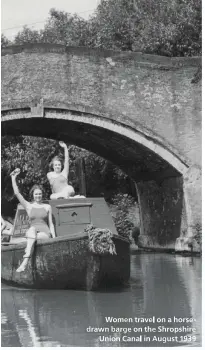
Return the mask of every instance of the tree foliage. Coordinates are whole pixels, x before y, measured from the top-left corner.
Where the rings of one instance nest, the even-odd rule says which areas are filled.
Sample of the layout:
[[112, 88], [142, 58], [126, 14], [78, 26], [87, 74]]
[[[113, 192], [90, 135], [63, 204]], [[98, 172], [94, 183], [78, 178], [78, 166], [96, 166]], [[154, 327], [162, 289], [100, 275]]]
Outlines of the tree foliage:
[[[16, 36], [14, 40], [14, 44], [33, 43], [37, 42], [54, 43], [75, 46], [83, 46], [106, 49], [136, 51], [173, 57], [174, 56], [186, 56], [201, 55], [201, 44], [202, 22], [201, 0], [111, 0], [102, 0], [93, 15], [87, 21], [76, 14], [72, 15], [64, 11], [60, 11], [54, 8], [50, 10], [44, 29], [38, 31], [30, 29], [25, 26]], [[2, 47], [8, 46], [9, 42], [4, 35], [2, 38]]]
[[102, 0], [93, 17], [92, 21], [95, 33], [93, 45], [99, 47], [111, 49], [129, 50], [168, 56], [189, 56], [201, 54], [201, 0], [117, 0]]
[[1, 34], [1, 46], [2, 48], [6, 47], [11, 44], [11, 43], [7, 37], [3, 34]]
[[41, 32], [41, 41], [49, 43], [54, 43], [67, 45], [74, 46], [86, 46], [86, 40], [88, 35], [87, 28], [87, 21], [80, 17], [76, 14], [72, 15], [63, 11], [59, 11], [53, 8], [50, 11], [49, 17], [46, 24], [44, 28]]
[[36, 43], [41, 42], [41, 34], [38, 30], [34, 30], [29, 28], [26, 26], [24, 26], [22, 30], [17, 33], [14, 40], [14, 44], [19, 45], [21, 45], [25, 43]]
[[36, 183], [43, 185], [45, 188], [46, 197], [48, 197], [50, 190], [46, 180], [46, 174], [48, 171], [49, 159], [53, 157], [57, 149], [58, 151], [58, 145], [56, 141], [35, 137], [30, 137], [24, 136], [16, 137], [6, 136], [2, 138], [2, 160], [1, 164], [2, 178], [2, 196], [9, 200], [13, 200], [13, 191], [11, 185], [10, 174], [15, 168], [20, 167], [21, 173], [18, 179], [20, 189], [22, 194], [28, 199], [28, 194], [32, 185]]

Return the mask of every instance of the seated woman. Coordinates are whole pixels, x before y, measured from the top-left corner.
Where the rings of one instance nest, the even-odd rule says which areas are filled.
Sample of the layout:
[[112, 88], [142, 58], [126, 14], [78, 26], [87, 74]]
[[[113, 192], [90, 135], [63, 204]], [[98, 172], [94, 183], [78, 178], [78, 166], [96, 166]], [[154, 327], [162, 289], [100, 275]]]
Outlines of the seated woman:
[[19, 267], [16, 271], [19, 272], [24, 271], [28, 264], [29, 259], [33, 251], [34, 244], [37, 239], [46, 239], [55, 237], [55, 232], [53, 223], [52, 218], [52, 210], [50, 205], [42, 203], [42, 197], [43, 191], [40, 185], [34, 185], [31, 190], [30, 193], [32, 199], [31, 203], [25, 200], [23, 196], [19, 192], [18, 187], [16, 182], [16, 178], [20, 171], [19, 169], [15, 169], [11, 174], [12, 184], [13, 189], [16, 196], [26, 211], [30, 220], [30, 227], [26, 233], [27, 244], [23, 261]]
[[53, 158], [50, 164], [54, 171], [48, 173], [47, 176], [49, 182], [51, 186], [52, 192], [51, 196], [50, 197], [51, 199], [55, 199], [64, 198], [64, 199], [71, 198], [85, 198], [84, 196], [80, 196], [80, 195], [75, 196], [75, 192], [73, 187], [72, 186], [68, 184], [69, 164], [69, 158], [68, 149], [65, 143], [61, 141], [59, 143], [62, 148], [64, 148], [64, 167], [62, 171], [62, 166], [60, 158], [57, 156]]

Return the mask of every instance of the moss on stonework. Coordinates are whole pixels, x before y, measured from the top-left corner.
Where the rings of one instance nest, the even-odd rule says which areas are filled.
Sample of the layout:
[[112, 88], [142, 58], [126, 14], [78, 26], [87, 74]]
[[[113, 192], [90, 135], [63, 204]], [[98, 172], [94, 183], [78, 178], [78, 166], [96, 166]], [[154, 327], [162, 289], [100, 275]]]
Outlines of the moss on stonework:
[[192, 227], [194, 231], [194, 235], [193, 237], [197, 243], [200, 247], [201, 251], [202, 249], [202, 225], [199, 223], [197, 223], [193, 226]]

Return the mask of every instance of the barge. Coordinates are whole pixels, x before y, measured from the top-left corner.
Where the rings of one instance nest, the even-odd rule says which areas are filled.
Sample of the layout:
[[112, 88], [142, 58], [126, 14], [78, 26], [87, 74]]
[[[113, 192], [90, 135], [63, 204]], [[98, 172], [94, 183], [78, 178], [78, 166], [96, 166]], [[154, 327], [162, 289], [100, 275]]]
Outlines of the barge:
[[51, 200], [45, 203], [51, 204], [56, 237], [44, 240], [37, 240], [34, 250], [28, 266], [24, 272], [15, 272], [22, 261], [26, 244], [25, 233], [29, 226], [28, 216], [24, 208], [19, 204], [17, 208], [14, 224], [13, 234], [9, 242], [2, 242], [1, 256], [2, 262], [2, 270], [1, 274], [2, 282], [20, 287], [39, 289], [73, 289], [96, 290], [102, 287], [116, 285], [121, 286], [125, 284], [129, 281], [130, 271], [130, 253], [129, 240], [121, 236], [119, 236], [104, 198], [74, 198], [70, 199]]

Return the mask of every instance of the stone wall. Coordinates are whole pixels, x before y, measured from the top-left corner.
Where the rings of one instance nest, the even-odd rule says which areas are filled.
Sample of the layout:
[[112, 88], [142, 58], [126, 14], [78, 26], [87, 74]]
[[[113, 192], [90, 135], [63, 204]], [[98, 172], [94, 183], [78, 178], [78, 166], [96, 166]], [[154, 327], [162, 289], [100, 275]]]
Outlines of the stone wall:
[[170, 58], [137, 53], [90, 50], [83, 48], [66, 48], [56, 45], [43, 45], [30, 45], [26, 47], [15, 47], [2, 50], [2, 108], [14, 108], [20, 105], [25, 106], [43, 98], [46, 105], [58, 107], [66, 106], [77, 111], [87, 112], [120, 122], [145, 133], [149, 136], [163, 143], [163, 146], [173, 150], [178, 156], [189, 164], [200, 164], [201, 160], [200, 142], [201, 138], [201, 83], [195, 84], [191, 83], [200, 61], [200, 58]]

